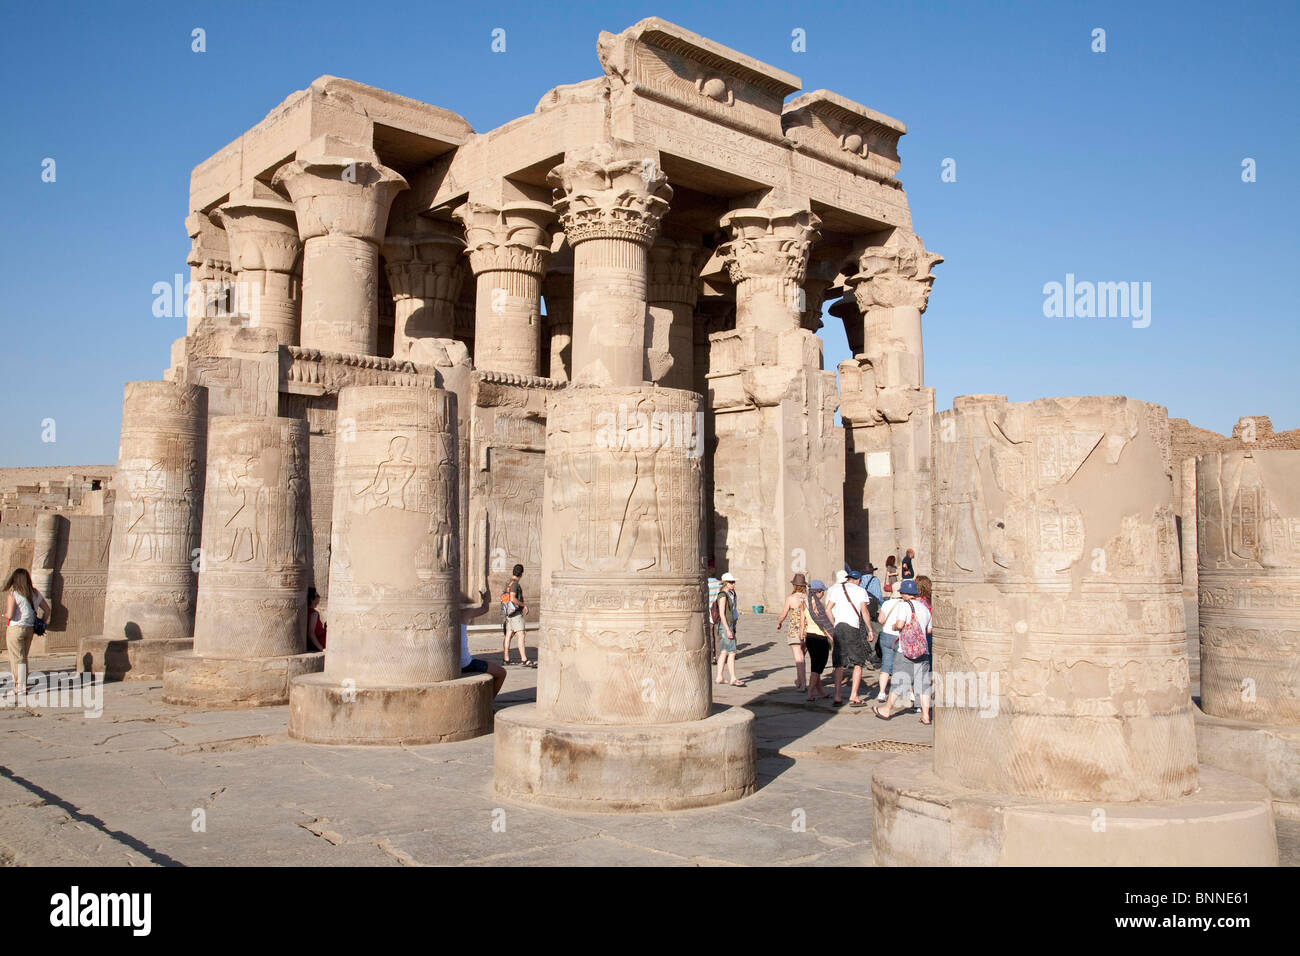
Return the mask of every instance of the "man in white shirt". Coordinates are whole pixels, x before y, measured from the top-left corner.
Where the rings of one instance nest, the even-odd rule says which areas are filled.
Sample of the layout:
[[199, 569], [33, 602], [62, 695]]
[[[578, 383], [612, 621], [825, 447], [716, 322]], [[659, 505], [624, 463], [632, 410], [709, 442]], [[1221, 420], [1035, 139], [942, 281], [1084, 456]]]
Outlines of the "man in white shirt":
[[834, 706], [843, 706], [842, 689], [843, 672], [846, 666], [852, 668], [851, 686], [849, 704], [854, 707], [864, 706], [869, 702], [859, 697], [862, 669], [869, 659], [872, 630], [869, 619], [867, 591], [849, 580], [847, 573], [843, 570], [836, 572], [835, 585], [826, 593], [825, 606], [834, 626], [833, 659], [835, 690]]

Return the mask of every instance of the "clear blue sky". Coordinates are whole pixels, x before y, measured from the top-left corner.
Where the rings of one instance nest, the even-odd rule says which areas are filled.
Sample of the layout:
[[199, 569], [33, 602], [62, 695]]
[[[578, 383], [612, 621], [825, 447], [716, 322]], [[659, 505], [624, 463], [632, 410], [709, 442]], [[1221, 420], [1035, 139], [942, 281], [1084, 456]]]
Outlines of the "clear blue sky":
[[[4, 356], [0, 385], [7, 411], [0, 466], [115, 462], [123, 382], [160, 377], [185, 321], [152, 317], [152, 285], [187, 271], [185, 219], [190, 169], [321, 74], [337, 74], [452, 109], [482, 132], [530, 111], [549, 88], [599, 75], [595, 37], [656, 14], [750, 55], [907, 122], [902, 171], [918, 234], [944, 257], [925, 322], [927, 377], [944, 409], [956, 394], [997, 391], [1018, 400], [1054, 395], [1119, 393], [1166, 404], [1171, 414], [1223, 432], [1242, 414], [1269, 414], [1278, 428], [1299, 427], [1297, 263], [1300, 5], [1285, 3], [709, 3], [435, 3], [429, 2], [9, 3], [0, 48], [4, 90], [0, 254]], [[1042, 286], [1069, 273], [1081, 280], [1151, 282], [1151, 325], [1139, 330], [1123, 319], [1045, 319]], [[842, 330], [827, 325], [827, 366], [847, 356]], [[194, 27], [206, 29], [207, 53], [190, 52]], [[494, 27], [508, 31], [504, 55], [489, 49]], [[1091, 52], [1091, 31], [1105, 28], [1107, 53]], [[807, 53], [791, 51], [793, 29], [807, 30]], [[57, 182], [40, 181], [45, 157], [57, 161]], [[941, 182], [941, 162], [956, 160], [957, 182]], [[1242, 183], [1241, 162], [1256, 160], [1257, 182]], [[55, 419], [57, 441], [41, 442], [44, 419]]]

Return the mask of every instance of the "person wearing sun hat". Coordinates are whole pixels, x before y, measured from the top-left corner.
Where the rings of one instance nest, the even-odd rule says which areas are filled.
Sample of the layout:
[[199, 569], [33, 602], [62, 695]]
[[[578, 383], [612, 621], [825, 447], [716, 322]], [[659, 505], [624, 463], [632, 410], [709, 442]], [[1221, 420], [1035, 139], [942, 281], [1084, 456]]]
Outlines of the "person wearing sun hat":
[[[736, 637], [736, 626], [738, 618], [737, 599], [735, 591], [736, 579], [729, 571], [721, 576], [721, 587], [718, 597], [711, 610], [711, 615], [716, 614], [719, 650], [717, 661], [717, 683], [729, 683], [734, 686], [743, 687], [747, 683], [737, 678], [735, 670], [735, 661], [737, 648]], [[724, 681], [724, 672], [728, 668], [730, 672], [730, 681]]]

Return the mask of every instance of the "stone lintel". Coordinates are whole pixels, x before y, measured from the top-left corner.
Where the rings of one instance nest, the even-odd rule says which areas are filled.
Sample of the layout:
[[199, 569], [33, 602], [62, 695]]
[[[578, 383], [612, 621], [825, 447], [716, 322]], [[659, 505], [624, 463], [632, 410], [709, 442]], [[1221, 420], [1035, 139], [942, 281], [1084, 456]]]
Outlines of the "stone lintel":
[[896, 184], [894, 177], [899, 169], [898, 140], [906, 131], [906, 126], [901, 122], [828, 90], [817, 90], [800, 95], [785, 105], [781, 121], [786, 136], [797, 149], [849, 170], [871, 178]]

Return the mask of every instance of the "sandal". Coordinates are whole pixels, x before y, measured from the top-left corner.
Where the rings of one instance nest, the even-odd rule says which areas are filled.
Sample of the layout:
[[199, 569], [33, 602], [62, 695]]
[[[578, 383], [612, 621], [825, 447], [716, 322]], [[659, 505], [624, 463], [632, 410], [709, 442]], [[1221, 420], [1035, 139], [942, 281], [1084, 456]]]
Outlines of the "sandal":
[[730, 686], [742, 687], [747, 686], [747, 681], [739, 679], [737, 680], [733, 680], [729, 682]]
[[868, 701], [859, 698], [857, 699], [850, 699], [849, 706], [856, 708], [867, 707]]
[[534, 660], [525, 660], [522, 662], [525, 667], [536, 668], [538, 663]]
[[932, 722], [932, 718], [929, 720], [922, 718], [919, 722], [924, 725], [931, 725], [933, 721]]
[[832, 706], [837, 707], [843, 707], [845, 703], [842, 699], [832, 701]]
[[887, 716], [883, 714], [878, 706], [873, 706], [872, 708], [873, 712], [877, 718], [887, 721], [893, 719], [893, 715]]

